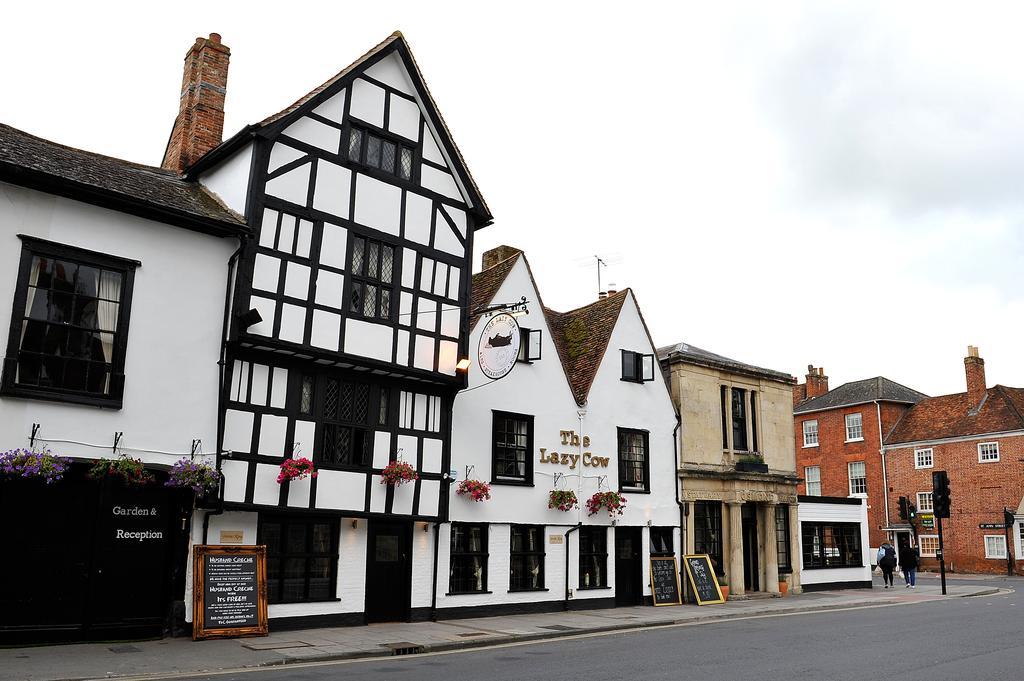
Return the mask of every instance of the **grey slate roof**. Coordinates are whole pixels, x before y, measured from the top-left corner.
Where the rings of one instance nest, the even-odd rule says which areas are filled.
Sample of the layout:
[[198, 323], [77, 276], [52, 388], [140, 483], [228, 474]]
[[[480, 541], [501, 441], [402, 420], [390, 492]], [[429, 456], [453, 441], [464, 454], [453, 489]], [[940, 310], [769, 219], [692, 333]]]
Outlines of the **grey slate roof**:
[[657, 350], [659, 362], [682, 362], [750, 375], [792, 384], [797, 380], [790, 374], [760, 367], [722, 356], [686, 343], [682, 342], [676, 344], [662, 347]]
[[881, 376], [872, 378], [846, 383], [820, 396], [802, 403], [794, 409], [794, 413], [803, 413], [872, 402], [877, 400], [900, 403], [915, 404], [928, 396]]
[[248, 231], [243, 218], [229, 209], [197, 182], [187, 181], [172, 171], [131, 162], [73, 148], [37, 137], [7, 125], [0, 124], [0, 180], [168, 222], [224, 235]]

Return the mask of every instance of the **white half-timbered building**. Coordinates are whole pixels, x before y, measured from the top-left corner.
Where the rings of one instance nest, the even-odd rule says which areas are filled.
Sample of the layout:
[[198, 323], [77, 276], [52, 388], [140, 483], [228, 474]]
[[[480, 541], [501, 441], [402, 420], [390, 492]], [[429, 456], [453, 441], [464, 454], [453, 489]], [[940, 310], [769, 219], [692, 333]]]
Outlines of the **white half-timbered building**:
[[[473, 233], [492, 219], [400, 33], [395, 33], [343, 71], [283, 111], [246, 128], [199, 159], [186, 171], [244, 217], [255, 234], [242, 253], [233, 290], [219, 464], [224, 476], [224, 511], [194, 520], [193, 542], [266, 544], [271, 625], [407, 620], [430, 607], [430, 592], [419, 585], [432, 560], [434, 524], [447, 516], [453, 398], [466, 379], [455, 367], [466, 356]], [[277, 483], [281, 462], [299, 456], [314, 460], [318, 477]], [[417, 481], [396, 487], [382, 483], [381, 470], [394, 461], [408, 462], [418, 473]]]
[[[524, 253], [506, 245], [484, 253], [482, 271], [473, 277], [471, 351], [492, 340], [485, 311], [526, 300], [526, 313], [517, 317], [523, 341], [515, 367], [500, 380], [489, 380], [474, 357], [467, 390], [456, 398], [451, 463], [457, 482], [466, 479], [483, 481], [491, 485], [491, 499], [480, 502], [451, 490], [449, 519], [439, 534], [436, 615], [442, 617], [631, 605], [650, 601], [649, 557], [679, 555], [680, 508], [676, 496], [676, 416], [667, 386], [654, 360], [654, 348], [632, 291], [613, 292], [590, 304], [564, 314], [545, 308]], [[598, 491], [620, 492], [627, 500], [624, 514], [611, 517], [605, 509], [589, 516], [585, 502]], [[574, 490], [580, 506], [568, 512], [549, 508], [550, 491]]]

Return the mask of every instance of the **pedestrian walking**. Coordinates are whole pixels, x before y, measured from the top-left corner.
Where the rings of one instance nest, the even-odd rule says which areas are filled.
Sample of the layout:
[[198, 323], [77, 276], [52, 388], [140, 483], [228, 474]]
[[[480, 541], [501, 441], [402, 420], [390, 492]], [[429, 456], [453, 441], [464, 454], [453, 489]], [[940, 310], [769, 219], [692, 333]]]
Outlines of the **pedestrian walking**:
[[906, 588], [916, 588], [916, 574], [919, 563], [918, 551], [916, 547], [906, 546], [899, 551], [899, 565], [903, 572], [906, 583]]
[[877, 562], [882, 571], [884, 584], [884, 588], [894, 588], [893, 580], [894, 578], [893, 574], [897, 564], [897, 556], [895, 548], [889, 543], [885, 542], [880, 546], [877, 556]]

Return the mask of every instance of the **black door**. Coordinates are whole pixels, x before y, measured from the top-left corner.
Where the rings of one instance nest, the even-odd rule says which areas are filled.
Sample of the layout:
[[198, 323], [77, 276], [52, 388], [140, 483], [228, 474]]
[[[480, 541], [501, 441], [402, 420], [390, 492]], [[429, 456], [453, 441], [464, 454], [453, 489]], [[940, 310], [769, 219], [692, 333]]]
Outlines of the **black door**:
[[742, 518], [742, 533], [745, 591], [759, 591], [758, 534], [757, 530], [756, 507], [752, 504], [744, 504]]
[[410, 613], [412, 522], [393, 522], [372, 520], [369, 526], [367, 566], [366, 609], [367, 622], [383, 622], [408, 621]]
[[641, 528], [635, 527], [615, 527], [615, 600], [617, 606], [630, 606], [642, 603], [642, 597]]
[[910, 534], [907, 532], [895, 532], [897, 547], [897, 552], [905, 548], [909, 548], [910, 544]]

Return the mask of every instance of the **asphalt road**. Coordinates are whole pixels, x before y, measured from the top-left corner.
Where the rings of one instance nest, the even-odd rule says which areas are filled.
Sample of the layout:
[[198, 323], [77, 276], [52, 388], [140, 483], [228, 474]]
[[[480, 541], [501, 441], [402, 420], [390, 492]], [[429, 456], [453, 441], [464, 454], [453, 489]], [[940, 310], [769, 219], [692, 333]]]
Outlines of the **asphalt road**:
[[1020, 590], [1014, 593], [903, 605], [731, 621], [693, 626], [684, 626], [439, 654], [285, 667], [196, 678], [223, 681], [327, 681], [357, 679], [361, 681], [535, 681], [668, 680], [693, 679], [729, 681], [795, 679], [849, 681], [882, 678], [904, 681], [1020, 681], [1024, 676], [1024, 638], [1021, 625], [1024, 608], [1024, 580], [985, 580], [984, 585]]

